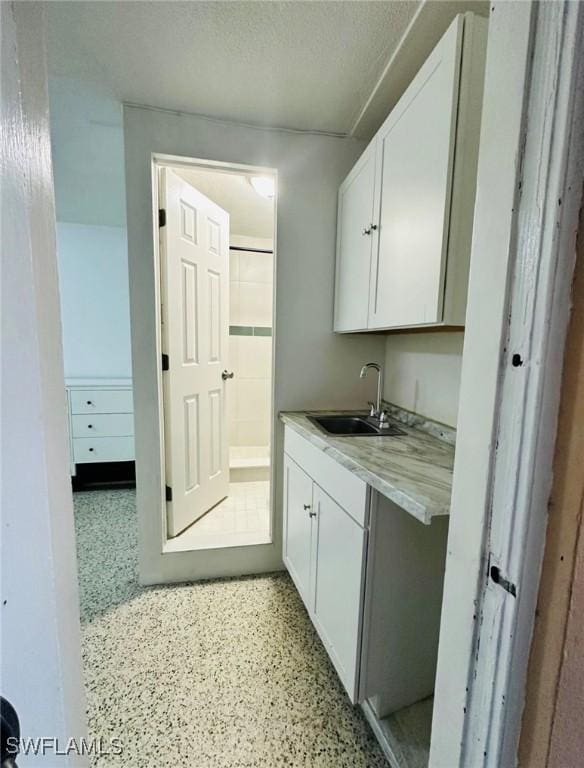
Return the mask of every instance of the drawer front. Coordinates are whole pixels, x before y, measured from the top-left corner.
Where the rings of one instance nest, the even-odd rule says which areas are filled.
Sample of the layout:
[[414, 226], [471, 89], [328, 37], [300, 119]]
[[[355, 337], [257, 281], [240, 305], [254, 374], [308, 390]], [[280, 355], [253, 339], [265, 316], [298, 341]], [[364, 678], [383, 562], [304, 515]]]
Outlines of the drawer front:
[[92, 390], [70, 389], [71, 414], [106, 413], [133, 413], [133, 398], [131, 389], [102, 389]]
[[352, 518], [362, 526], [368, 525], [369, 502], [368, 488], [366, 483], [291, 428], [286, 425], [285, 432], [285, 451], [315, 482], [350, 514]]
[[74, 460], [76, 463], [97, 462], [120, 461], [130, 461], [134, 459], [134, 438], [131, 436], [123, 436], [119, 437], [104, 437], [88, 438], [80, 437], [72, 439]]
[[133, 414], [128, 413], [115, 414], [93, 414], [73, 415], [71, 418], [73, 438], [86, 437], [99, 437], [132, 436], [134, 432]]

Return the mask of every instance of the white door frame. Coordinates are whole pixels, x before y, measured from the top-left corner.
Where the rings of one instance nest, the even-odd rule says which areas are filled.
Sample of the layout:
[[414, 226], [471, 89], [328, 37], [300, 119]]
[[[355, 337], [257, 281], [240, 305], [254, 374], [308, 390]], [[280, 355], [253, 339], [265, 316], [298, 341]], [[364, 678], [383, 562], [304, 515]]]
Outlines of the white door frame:
[[492, 3], [474, 230], [457, 446], [430, 762], [431, 768], [506, 768], [515, 765], [523, 708], [526, 675], [544, 545], [564, 347], [567, 330], [583, 176], [584, 62], [581, 47], [584, 29], [584, 6], [564, 1], [551, 3]]
[[75, 737], [77, 746], [88, 736], [80, 643], [79, 603], [71, 484], [68, 469], [66, 407], [57, 270], [53, 176], [51, 158], [45, 42], [45, 6], [41, 3], [0, 3], [2, 42], [2, 179], [1, 190], [2, 316], [1, 483], [2, 635], [0, 661], [1, 692], [18, 711], [22, 739], [48, 739], [38, 757], [20, 754], [17, 765], [88, 766], [88, 757], [77, 757], [75, 745], [67, 755], [68, 740]]
[[[174, 168], [197, 169], [232, 174], [270, 175], [275, 178], [273, 252], [273, 295], [272, 330], [271, 398], [272, 410], [274, 406], [274, 375], [276, 330], [276, 283], [277, 255], [276, 251], [277, 201], [277, 169], [272, 168], [216, 161], [157, 153], [152, 153], [152, 211], [155, 270], [156, 360], [160, 361], [162, 353], [161, 283], [160, 266], [160, 248], [158, 226], [160, 168]], [[161, 405], [163, 401], [163, 383], [161, 366], [157, 365], [157, 376], [159, 404], [158, 412], [161, 438], [160, 445], [161, 474], [162, 478], [161, 493], [161, 553], [170, 556], [178, 552], [175, 547], [165, 552], [165, 547], [168, 539], [165, 488], [164, 414]], [[274, 528], [273, 518], [275, 507], [275, 460], [274, 419], [270, 417], [270, 537]], [[225, 550], [215, 549], [216, 555]]]

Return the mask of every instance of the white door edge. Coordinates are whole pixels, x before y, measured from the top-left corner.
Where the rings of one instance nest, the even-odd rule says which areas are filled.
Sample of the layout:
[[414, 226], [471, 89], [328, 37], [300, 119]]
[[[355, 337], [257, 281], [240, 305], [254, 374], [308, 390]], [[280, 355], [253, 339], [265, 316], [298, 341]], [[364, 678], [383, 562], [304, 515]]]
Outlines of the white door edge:
[[[515, 766], [545, 533], [565, 339], [567, 330], [583, 172], [582, 126], [584, 81], [582, 47], [584, 7], [570, 2], [513, 4], [495, 1], [492, 5], [485, 94], [499, 85], [498, 107], [508, 119], [499, 122], [508, 132], [496, 149], [500, 153], [515, 153], [515, 159], [497, 181], [488, 171], [488, 145], [497, 132], [493, 119], [483, 121], [481, 152], [485, 154], [482, 176], [480, 160], [473, 250], [496, 255], [507, 290], [498, 327], [486, 325], [495, 339], [486, 341], [490, 356], [493, 398], [487, 413], [477, 420], [482, 388], [492, 386], [480, 378], [480, 350], [476, 349], [478, 319], [487, 318], [488, 280], [480, 287], [481, 263], [475, 264], [474, 296], [471, 263], [471, 285], [463, 375], [449, 545], [430, 760], [430, 768]], [[492, 226], [499, 191], [510, 203], [496, 226]], [[498, 585], [489, 577], [488, 566], [500, 568]], [[473, 318], [472, 299], [476, 299], [480, 310]], [[506, 102], [513, 92], [520, 98]]]

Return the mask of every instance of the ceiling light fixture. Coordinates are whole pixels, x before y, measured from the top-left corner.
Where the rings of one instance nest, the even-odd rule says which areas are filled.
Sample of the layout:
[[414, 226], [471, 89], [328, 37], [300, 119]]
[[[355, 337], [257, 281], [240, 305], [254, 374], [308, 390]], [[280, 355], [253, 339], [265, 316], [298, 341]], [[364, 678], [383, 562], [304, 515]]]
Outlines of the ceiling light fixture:
[[268, 199], [272, 199], [275, 194], [275, 181], [273, 176], [251, 176], [249, 179], [250, 183], [256, 192], [261, 196]]

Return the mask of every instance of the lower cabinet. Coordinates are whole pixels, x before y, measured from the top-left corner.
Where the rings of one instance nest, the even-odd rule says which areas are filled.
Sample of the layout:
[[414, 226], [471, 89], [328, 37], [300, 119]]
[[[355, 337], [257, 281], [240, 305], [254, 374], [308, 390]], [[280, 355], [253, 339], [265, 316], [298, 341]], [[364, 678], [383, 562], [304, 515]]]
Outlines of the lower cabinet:
[[286, 534], [284, 540], [284, 558], [293, 580], [305, 603], [309, 603], [311, 575], [312, 497], [313, 486], [312, 479], [293, 461], [286, 456], [284, 468], [285, 474], [284, 492], [285, 496], [285, 506], [288, 512], [286, 518]]
[[379, 718], [429, 696], [434, 688], [447, 534], [447, 518], [439, 518], [427, 527], [389, 500], [369, 488], [365, 483], [290, 428], [285, 427], [283, 559], [320, 637], [353, 704], [368, 699]]
[[349, 514], [315, 483], [313, 493], [313, 501], [316, 514], [314, 521], [314, 562], [313, 593], [314, 599], [313, 620], [340, 677], [353, 702], [358, 699], [360, 641], [365, 557], [366, 553], [367, 531], [352, 519]]

